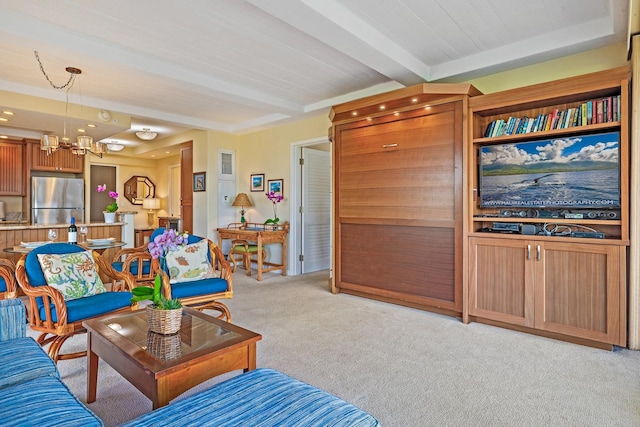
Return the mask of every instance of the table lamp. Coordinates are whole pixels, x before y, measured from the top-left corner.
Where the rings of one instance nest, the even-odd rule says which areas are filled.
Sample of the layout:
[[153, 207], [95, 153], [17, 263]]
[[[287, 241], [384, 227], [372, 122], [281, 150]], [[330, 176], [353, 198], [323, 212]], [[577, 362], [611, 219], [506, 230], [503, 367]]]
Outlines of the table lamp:
[[245, 211], [244, 206], [251, 207], [254, 205], [252, 203], [246, 194], [247, 193], [238, 193], [235, 199], [232, 204], [232, 206], [236, 207], [240, 206], [241, 208], [240, 212], [241, 216], [241, 223], [245, 223], [246, 221], [244, 217]]
[[154, 210], [156, 210], [160, 208], [160, 199], [158, 198], [144, 198], [143, 201], [143, 209], [147, 209], [149, 210], [148, 215], [148, 223], [149, 227], [153, 227], [154, 223]]

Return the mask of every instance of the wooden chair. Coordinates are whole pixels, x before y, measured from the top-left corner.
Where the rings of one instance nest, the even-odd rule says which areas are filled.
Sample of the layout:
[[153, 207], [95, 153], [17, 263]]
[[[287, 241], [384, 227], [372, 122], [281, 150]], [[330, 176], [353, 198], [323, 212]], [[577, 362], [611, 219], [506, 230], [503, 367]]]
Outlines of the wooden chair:
[[[247, 276], [251, 276], [251, 263], [254, 259], [257, 263], [258, 247], [256, 244], [251, 244], [245, 240], [238, 239], [234, 239], [228, 256], [233, 263], [233, 272], [235, 273], [237, 264], [239, 260], [242, 261], [242, 264], [247, 272]], [[262, 256], [264, 260], [266, 257], [266, 250], [262, 247]], [[241, 256], [241, 259], [236, 258], [237, 254]]]
[[97, 272], [118, 282], [118, 288], [102, 293], [65, 301], [62, 293], [57, 289], [48, 285], [38, 259], [37, 254], [67, 254], [85, 251], [81, 246], [64, 243], [52, 243], [38, 247], [23, 255], [17, 263], [16, 274], [18, 284], [29, 300], [28, 321], [33, 330], [41, 332], [36, 341], [42, 346], [49, 345], [48, 354], [55, 361], [86, 356], [86, 351], [64, 354], [60, 353], [61, 346], [69, 338], [77, 334], [86, 332], [82, 325], [83, 320], [110, 314], [127, 312], [137, 308], [137, 303], [132, 304], [130, 300], [132, 296], [131, 291], [135, 283], [131, 274], [127, 272], [118, 272], [96, 252], [91, 252]]
[[[231, 313], [227, 306], [218, 300], [233, 298], [232, 271], [229, 263], [225, 258], [220, 248], [207, 238], [209, 252], [207, 257], [218, 277], [183, 282], [171, 283], [166, 267], [161, 269], [159, 259], [153, 259], [152, 264], [154, 271], [159, 273], [162, 277], [163, 295], [167, 298], [179, 298], [184, 305], [200, 311], [208, 309], [220, 312], [217, 318], [231, 322]], [[205, 239], [198, 236], [189, 235], [187, 244], [195, 243]]]
[[0, 299], [18, 298], [17, 290], [18, 290], [17, 284], [15, 276], [15, 266], [13, 262], [4, 258], [0, 258]]
[[[132, 274], [134, 278], [136, 286], [152, 286], [155, 274], [151, 266], [151, 256], [148, 251], [148, 242], [137, 247], [120, 249], [114, 256], [115, 261], [111, 263], [112, 267], [117, 271], [122, 272], [128, 272]], [[149, 240], [152, 241], [157, 236], [164, 232], [166, 228], [160, 227], [153, 231]], [[142, 268], [138, 267], [142, 264]]]

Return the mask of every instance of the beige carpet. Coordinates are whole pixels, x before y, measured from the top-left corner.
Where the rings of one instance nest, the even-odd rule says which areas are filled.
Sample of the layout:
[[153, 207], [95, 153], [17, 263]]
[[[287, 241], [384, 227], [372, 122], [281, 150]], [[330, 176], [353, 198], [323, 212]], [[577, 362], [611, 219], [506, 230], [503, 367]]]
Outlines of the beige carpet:
[[[287, 278], [270, 274], [260, 283], [240, 270], [234, 275], [235, 297], [228, 304], [234, 317], [234, 323], [262, 334], [264, 339], [258, 343], [258, 366], [274, 368], [335, 394], [371, 413], [386, 427], [402, 426], [640, 426], [640, 352], [621, 350], [609, 352], [474, 323], [465, 326], [458, 319], [342, 294], [334, 295], [329, 292], [327, 271]], [[111, 427], [151, 410], [151, 402], [102, 361], [99, 373], [98, 400], [88, 406]], [[86, 359], [58, 362], [64, 380], [82, 401], [86, 396]], [[177, 399], [239, 373], [234, 372], [202, 384]], [[84, 346], [84, 336], [72, 345]]]

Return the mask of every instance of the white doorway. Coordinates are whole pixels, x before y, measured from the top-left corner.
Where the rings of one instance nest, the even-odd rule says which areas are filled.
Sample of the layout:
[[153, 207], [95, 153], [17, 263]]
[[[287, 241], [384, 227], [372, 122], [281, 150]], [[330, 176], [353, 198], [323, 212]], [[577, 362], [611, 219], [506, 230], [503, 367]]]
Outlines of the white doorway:
[[327, 138], [317, 138], [292, 144], [291, 163], [291, 181], [290, 226], [288, 262], [288, 275], [296, 275], [330, 268], [331, 262], [331, 145]]

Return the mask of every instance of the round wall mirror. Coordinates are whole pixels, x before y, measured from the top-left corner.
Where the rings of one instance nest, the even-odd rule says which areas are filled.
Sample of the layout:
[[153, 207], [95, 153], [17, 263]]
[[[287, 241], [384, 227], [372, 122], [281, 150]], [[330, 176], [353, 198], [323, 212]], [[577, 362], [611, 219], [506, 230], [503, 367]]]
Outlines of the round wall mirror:
[[129, 202], [135, 205], [142, 205], [145, 198], [151, 198], [155, 197], [155, 185], [147, 176], [133, 176], [124, 183], [124, 196]]

